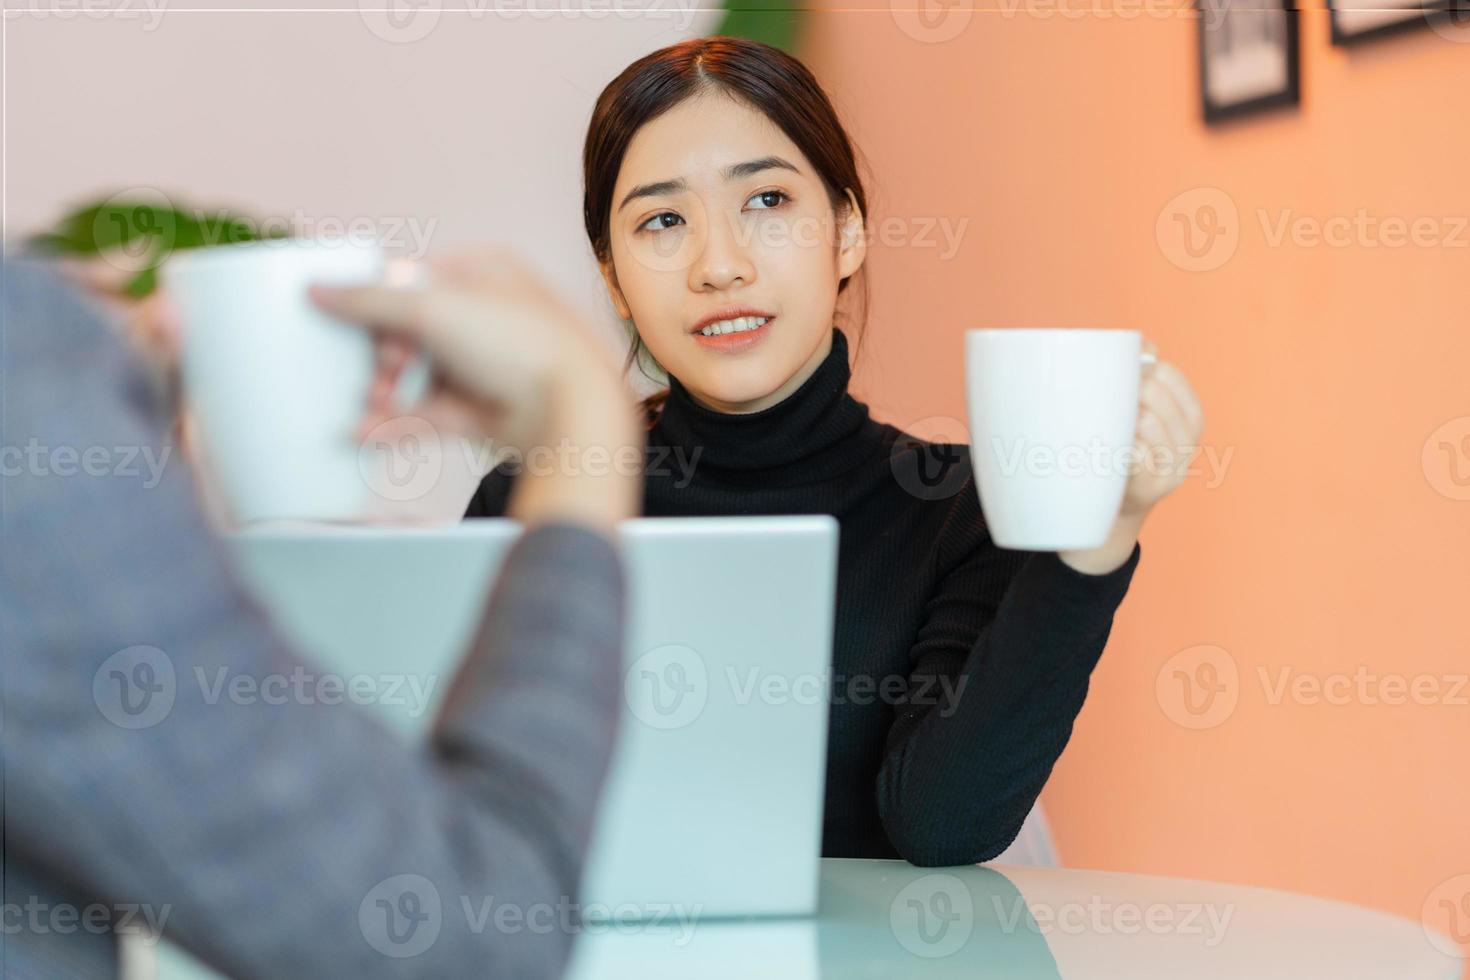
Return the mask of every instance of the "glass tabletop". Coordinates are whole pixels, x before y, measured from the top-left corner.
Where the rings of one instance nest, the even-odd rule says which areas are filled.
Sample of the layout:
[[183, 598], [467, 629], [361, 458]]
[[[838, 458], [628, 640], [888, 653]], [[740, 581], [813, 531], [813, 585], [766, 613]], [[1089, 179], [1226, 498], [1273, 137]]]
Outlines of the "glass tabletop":
[[[1089, 870], [988, 865], [927, 869], [899, 861], [823, 859], [819, 912], [813, 919], [714, 920], [671, 914], [658, 921], [586, 923], [574, 947], [567, 980], [746, 980], [765, 976], [785, 980], [995, 978], [1014, 980], [1147, 980], [1151, 978], [1206, 978], [1374, 980], [1460, 980], [1465, 962], [1450, 955], [1451, 940], [1416, 922], [1358, 906], [1267, 889], [1187, 879]], [[171, 946], [129, 950], [127, 977], [166, 980], [203, 980], [217, 976]]]

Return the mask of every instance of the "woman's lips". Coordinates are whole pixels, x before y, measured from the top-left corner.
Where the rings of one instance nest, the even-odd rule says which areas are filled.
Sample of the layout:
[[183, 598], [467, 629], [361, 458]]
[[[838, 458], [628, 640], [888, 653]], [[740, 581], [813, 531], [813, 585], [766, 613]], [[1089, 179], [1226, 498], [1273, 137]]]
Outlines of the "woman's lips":
[[768, 334], [776, 317], [772, 317], [759, 327], [752, 330], [709, 336], [697, 332], [691, 335], [696, 341], [708, 349], [723, 353], [737, 353], [745, 351], [760, 343]]

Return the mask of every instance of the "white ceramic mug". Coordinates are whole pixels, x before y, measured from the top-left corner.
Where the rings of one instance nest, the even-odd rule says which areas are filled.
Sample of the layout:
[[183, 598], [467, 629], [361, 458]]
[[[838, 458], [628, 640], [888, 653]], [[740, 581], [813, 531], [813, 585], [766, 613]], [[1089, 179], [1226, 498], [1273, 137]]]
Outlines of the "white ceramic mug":
[[966, 385], [972, 459], [981, 506], [993, 542], [1004, 548], [1041, 551], [1089, 548], [1103, 545], [1119, 511], [1131, 466], [1136, 466], [1134, 444], [1142, 366], [1155, 358], [1142, 350], [1142, 335], [1136, 330], [1077, 328], [997, 328], [966, 331]]
[[[310, 283], [357, 284], [384, 281], [391, 266], [378, 246], [293, 239], [243, 243], [178, 253], [163, 266], [163, 283], [180, 314], [183, 329], [182, 372], [186, 402], [196, 421], [204, 460], [220, 487], [231, 516], [239, 525], [270, 520], [355, 521], [367, 514], [371, 491], [359, 468], [359, 445], [353, 434], [363, 413], [376, 365], [371, 335], [363, 327], [339, 322], [314, 306], [307, 293]], [[420, 359], [405, 373], [399, 392], [401, 401], [418, 400], [428, 380], [427, 363]], [[395, 279], [417, 282], [420, 278], [411, 266], [394, 266]]]

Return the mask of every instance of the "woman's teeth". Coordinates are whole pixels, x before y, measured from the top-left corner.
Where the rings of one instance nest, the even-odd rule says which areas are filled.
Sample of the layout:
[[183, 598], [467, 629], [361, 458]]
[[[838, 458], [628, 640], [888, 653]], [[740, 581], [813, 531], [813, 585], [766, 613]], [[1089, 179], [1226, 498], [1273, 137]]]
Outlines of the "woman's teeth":
[[768, 322], [768, 317], [741, 317], [731, 320], [719, 321], [702, 328], [701, 333], [706, 336], [711, 336], [729, 333], [750, 331], [758, 328]]

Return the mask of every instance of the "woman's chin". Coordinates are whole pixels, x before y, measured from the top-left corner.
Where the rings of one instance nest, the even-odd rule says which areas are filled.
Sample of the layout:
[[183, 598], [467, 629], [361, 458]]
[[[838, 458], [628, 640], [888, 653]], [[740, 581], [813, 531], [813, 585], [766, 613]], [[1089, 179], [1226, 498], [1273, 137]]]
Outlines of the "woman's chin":
[[722, 412], [744, 414], [760, 410], [768, 403], [780, 384], [778, 379], [764, 376], [744, 382], [729, 376], [733, 372], [726, 368], [716, 383], [706, 387], [685, 383], [685, 387], [689, 389], [701, 404]]

